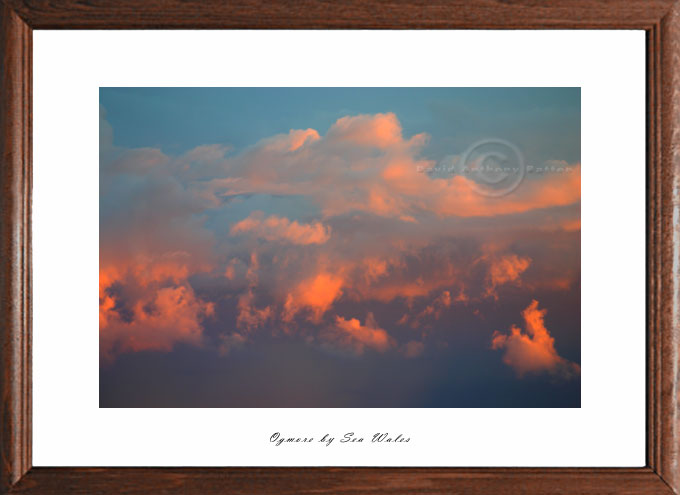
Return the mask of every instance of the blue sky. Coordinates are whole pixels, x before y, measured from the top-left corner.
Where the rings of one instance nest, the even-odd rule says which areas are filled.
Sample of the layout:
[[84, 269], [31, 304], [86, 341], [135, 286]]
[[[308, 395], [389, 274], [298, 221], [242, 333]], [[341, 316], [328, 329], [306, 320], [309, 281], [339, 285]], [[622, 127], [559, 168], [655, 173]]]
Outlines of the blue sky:
[[212, 143], [229, 143], [236, 152], [254, 144], [263, 137], [287, 132], [291, 129], [313, 128], [324, 134], [339, 117], [347, 115], [393, 112], [398, 116], [406, 136], [424, 132], [433, 137], [426, 154], [437, 161], [449, 154], [461, 153], [470, 140], [486, 137], [500, 138], [519, 143], [531, 163], [557, 158], [572, 162], [580, 160], [580, 88], [275, 88], [131, 88], [101, 88], [100, 102], [107, 110], [107, 119], [116, 130], [116, 145], [127, 148], [156, 147], [170, 154], [180, 154], [200, 145]]

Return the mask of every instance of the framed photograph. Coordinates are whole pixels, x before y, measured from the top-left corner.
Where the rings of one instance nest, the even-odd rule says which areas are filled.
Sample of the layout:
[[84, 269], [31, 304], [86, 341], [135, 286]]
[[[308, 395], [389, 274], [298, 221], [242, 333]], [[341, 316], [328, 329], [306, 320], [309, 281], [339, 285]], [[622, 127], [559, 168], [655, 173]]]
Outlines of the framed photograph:
[[0, 493], [579, 493], [676, 493], [680, 488], [677, 460], [678, 276], [678, 147], [680, 143], [680, 4], [675, 1], [564, 1], [529, 6], [495, 1], [402, 3], [128, 2], [40, 4], [0, 0], [1, 257], [2, 371]]

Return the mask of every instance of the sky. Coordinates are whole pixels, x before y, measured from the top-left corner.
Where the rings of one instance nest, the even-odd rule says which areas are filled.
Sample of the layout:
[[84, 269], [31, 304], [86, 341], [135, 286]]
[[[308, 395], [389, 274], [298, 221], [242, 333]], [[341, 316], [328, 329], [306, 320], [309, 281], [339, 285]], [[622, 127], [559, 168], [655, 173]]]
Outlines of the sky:
[[580, 407], [580, 88], [100, 88], [100, 274], [99, 279], [100, 407]]

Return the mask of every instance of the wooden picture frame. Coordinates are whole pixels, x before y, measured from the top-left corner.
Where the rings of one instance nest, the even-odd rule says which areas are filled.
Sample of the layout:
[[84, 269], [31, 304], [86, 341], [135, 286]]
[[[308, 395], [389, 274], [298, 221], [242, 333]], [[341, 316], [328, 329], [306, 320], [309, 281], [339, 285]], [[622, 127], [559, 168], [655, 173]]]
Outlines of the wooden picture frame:
[[[205, 495], [220, 493], [315, 493], [554, 494], [661, 494], [680, 493], [680, 413], [678, 381], [680, 366], [680, 226], [676, 223], [680, 213], [680, 0], [435, 0], [427, 1], [346, 0], [334, 3], [317, 0], [266, 2], [259, 0], [214, 1], [198, 0], [96, 0], [90, 1], [0, 0], [0, 341], [0, 389], [3, 401], [0, 413], [0, 493], [119, 494], [175, 493]], [[343, 29], [640, 29], [646, 31], [647, 55], [647, 466], [639, 468], [530, 468], [194, 468], [33, 468], [31, 464], [31, 333], [32, 33], [34, 29], [180, 29], [300, 28]]]

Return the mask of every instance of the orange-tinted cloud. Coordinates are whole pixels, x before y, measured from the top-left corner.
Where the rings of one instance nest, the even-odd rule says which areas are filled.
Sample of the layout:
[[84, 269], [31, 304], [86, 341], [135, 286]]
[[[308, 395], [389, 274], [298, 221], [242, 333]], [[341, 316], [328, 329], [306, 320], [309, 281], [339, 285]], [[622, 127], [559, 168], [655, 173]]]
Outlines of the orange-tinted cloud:
[[251, 330], [260, 327], [272, 318], [273, 314], [272, 308], [268, 306], [261, 308], [257, 308], [255, 304], [253, 291], [249, 289], [249, 290], [240, 296], [237, 305], [238, 313], [236, 321], [238, 328], [242, 329]]
[[563, 221], [560, 225], [562, 229], [569, 232], [576, 231], [580, 231], [581, 229], [581, 222], [580, 218], [578, 219], [568, 219]]
[[100, 269], [99, 276], [99, 322], [100, 328], [105, 327], [108, 323], [110, 318], [114, 318], [118, 316], [114, 308], [115, 308], [116, 301], [114, 297], [107, 293], [107, 289], [120, 279], [121, 275], [115, 267], [109, 267], [106, 269]]
[[307, 145], [321, 139], [318, 133], [315, 129], [310, 128], [306, 129], [291, 129], [288, 134], [280, 134], [262, 139], [258, 144], [256, 149], [251, 151], [257, 152], [262, 150], [268, 153], [282, 153], [286, 154], [303, 150]]
[[135, 258], [127, 265], [127, 269], [132, 272], [137, 281], [144, 286], [157, 282], [168, 280], [178, 283], [188, 277], [190, 272], [207, 271], [212, 267], [209, 265], [202, 265], [194, 262], [189, 253], [178, 251], [176, 252], [168, 252], [158, 256], [139, 256]]
[[[214, 305], [197, 297], [187, 279], [191, 272], [200, 271], [201, 264], [192, 262], [189, 255], [183, 252], [171, 252], [157, 257], [141, 256], [127, 260], [122, 258], [102, 260], [99, 275], [99, 305], [100, 355], [104, 362], [110, 362], [120, 352], [148, 350], [168, 351], [178, 342], [200, 345], [203, 327], [201, 322], [214, 314]], [[124, 294], [123, 299], [118, 294], [121, 290]], [[124, 302], [125, 308], [118, 307]]]
[[545, 326], [544, 317], [546, 313], [546, 309], [538, 309], [538, 301], [534, 300], [522, 313], [525, 324], [525, 332], [513, 324], [510, 330], [510, 334], [503, 334], [497, 331], [492, 336], [492, 349], [504, 349], [503, 362], [514, 369], [518, 377], [522, 377], [527, 374], [533, 373], [548, 372], [564, 378], [570, 378], [580, 374], [580, 366], [559, 356], [554, 346], [554, 339], [550, 334]]
[[469, 296], [466, 294], [465, 289], [462, 285], [459, 290], [458, 294], [454, 299], [455, 302], [468, 303], [470, 300]]
[[[127, 191], [103, 222], [100, 237], [100, 322], [103, 346], [108, 354], [138, 348], [170, 349], [178, 341], [196, 343], [210, 312], [208, 300], [215, 301], [230, 319], [224, 330], [235, 336], [225, 338], [208, 331], [212, 344], [227, 351], [255, 338], [256, 329], [282, 329], [314, 339], [312, 333], [327, 328], [334, 316], [359, 307], [360, 314], [389, 303], [395, 320], [406, 311], [402, 323], [429, 329], [455, 301], [473, 306], [485, 297], [498, 298], [501, 285], [510, 290], [570, 289], [578, 281], [577, 272], [547, 261], [524, 236], [520, 246], [515, 228], [555, 233], [568, 238], [563, 248], [574, 252], [570, 232], [579, 229], [580, 165], [571, 165], [571, 172], [530, 177], [505, 197], [493, 198], [480, 195], [471, 179], [463, 176], [433, 177], [418, 170], [434, 164], [420, 153], [429, 138], [424, 133], [406, 137], [394, 113], [341, 117], [324, 136], [313, 129], [300, 129], [264, 139], [237, 154], [227, 155], [228, 147], [220, 145], [201, 146], [175, 159], [151, 148], [122, 154], [102, 174], [101, 196]], [[135, 303], [144, 302], [142, 309], [151, 309], [160, 290], [184, 290], [185, 314], [194, 314], [194, 327], [184, 318], [181, 330], [168, 330], [165, 338], [135, 337], [135, 319], [149, 321], [150, 328], [163, 329], [159, 313], [156, 320], [135, 311]], [[332, 323], [337, 333], [357, 336], [343, 339], [376, 349], [381, 329], [368, 317], [364, 326], [355, 318]], [[487, 251], [488, 232], [496, 227], [507, 232], [501, 246]], [[404, 356], [422, 353], [422, 343], [393, 345]], [[519, 246], [533, 257], [511, 253], [509, 246]], [[304, 211], [305, 221], [286, 218]], [[233, 225], [229, 231], [205, 227]], [[493, 229], [494, 241], [502, 234]]]
[[401, 349], [404, 356], [408, 358], [414, 358], [419, 357], [423, 354], [424, 350], [424, 343], [417, 341], [409, 341]]
[[[145, 290], [132, 305], [126, 317], [110, 309], [104, 321], [100, 321], [100, 356], [104, 362], [112, 360], [115, 355], [122, 352], [149, 350], [170, 351], [175, 343], [182, 342], [200, 345], [202, 336], [202, 320], [213, 315], [214, 307], [212, 303], [206, 303], [197, 298], [191, 287], [187, 285], [179, 285]], [[104, 307], [109, 306], [109, 302], [105, 300]]]
[[108, 326], [111, 317], [117, 317], [118, 315], [114, 308], [116, 302], [115, 298], [109, 295], [105, 294], [101, 295], [101, 290], [100, 288], [99, 309], [99, 323], [100, 329]]
[[[445, 290], [419, 313], [411, 319], [410, 326], [413, 328], [417, 328], [429, 320], [436, 320], [440, 318], [444, 310], [452, 305], [452, 299], [450, 291]], [[401, 320], [402, 324], [406, 321]]]
[[452, 300], [450, 292], [448, 290], [442, 292], [439, 297], [435, 299], [432, 304], [425, 308], [423, 312], [424, 315], [433, 315], [438, 318], [443, 308], [448, 308], [451, 304]]
[[[580, 163], [564, 167], [561, 173], [546, 173], [525, 178], [516, 189], [499, 198], [480, 194], [478, 185], [468, 176], [432, 177], [423, 171], [437, 165], [419, 154], [429, 137], [423, 133], [404, 139], [401, 125], [395, 114], [386, 114], [348, 116], [338, 119], [323, 137], [311, 129], [295, 131], [274, 140], [266, 140], [242, 155], [226, 161], [225, 168], [230, 169], [230, 177], [216, 179], [202, 186], [206, 197], [261, 193], [289, 196], [304, 195], [315, 201], [327, 218], [352, 212], [361, 211], [411, 222], [418, 222], [423, 213], [431, 213], [444, 217], [490, 217], [523, 213], [534, 210], [577, 204], [580, 200]], [[289, 153], [299, 147], [305, 153]], [[314, 147], [305, 146], [313, 141]]]
[[298, 313], [302, 311], [307, 311], [307, 315], [310, 320], [318, 322], [326, 311], [330, 308], [334, 301], [341, 296], [342, 292], [343, 279], [336, 275], [326, 272], [322, 272], [314, 276], [299, 283], [287, 296], [284, 307], [283, 320], [290, 321]]
[[433, 196], [432, 209], [440, 215], [466, 217], [484, 217], [522, 213], [533, 210], [559, 206], [568, 206], [580, 201], [581, 191], [581, 182], [580, 165], [576, 165], [567, 172], [559, 174], [547, 174], [544, 178], [536, 179], [525, 179], [515, 190], [500, 198], [487, 196], [479, 193], [472, 180], [460, 175], [445, 179], [434, 179], [430, 189]]
[[488, 257], [489, 266], [487, 276], [486, 296], [492, 297], [498, 299], [496, 290], [499, 286], [510, 283], [517, 285], [521, 284], [520, 275], [527, 269], [531, 263], [531, 258], [527, 257], [521, 257], [514, 254], [494, 255]]
[[230, 260], [230, 261], [227, 265], [224, 274], [225, 278], [229, 280], [233, 280], [235, 276], [236, 271], [235, 266], [236, 268], [236, 264], [235, 260]]
[[331, 342], [343, 348], [350, 350], [358, 355], [363, 354], [366, 348], [372, 349], [380, 352], [384, 352], [395, 345], [394, 340], [389, 336], [385, 330], [379, 327], [372, 313], [368, 313], [364, 326], [357, 318], [346, 319], [336, 315], [335, 323], [326, 337]]
[[369, 284], [386, 275], [389, 267], [388, 260], [377, 257], [371, 257], [363, 260], [363, 267], [365, 280], [367, 284]]
[[[416, 254], [407, 251], [401, 256], [379, 257], [370, 257], [353, 264], [346, 261], [345, 272], [353, 274], [352, 278], [348, 277], [345, 288], [348, 298], [357, 301], [373, 300], [383, 302], [389, 302], [399, 298], [406, 300], [410, 304], [415, 298], [428, 297], [434, 292], [454, 285], [458, 282], [459, 274], [457, 268], [450, 258], [444, 257], [436, 260], [436, 264], [428, 264]], [[406, 263], [407, 254], [411, 260], [411, 265]]]
[[392, 145], [399, 144], [402, 140], [402, 131], [401, 126], [396, 116], [392, 113], [383, 114], [348, 116], [338, 119], [328, 132], [328, 138], [335, 141], [342, 141], [365, 146], [372, 146], [380, 148], [386, 148]]
[[319, 222], [315, 222], [308, 224], [301, 224], [296, 221], [291, 222], [288, 218], [272, 215], [265, 218], [262, 212], [253, 212], [245, 219], [233, 225], [229, 232], [234, 235], [250, 233], [260, 238], [271, 241], [284, 241], [299, 245], [318, 244], [322, 244], [329, 240], [331, 234], [330, 229]]
[[304, 130], [291, 130], [289, 136], [290, 134], [290, 142], [289, 151], [295, 151], [301, 148], [305, 143], [309, 142], [313, 142], [320, 139], [320, 137], [317, 131], [311, 128]]

